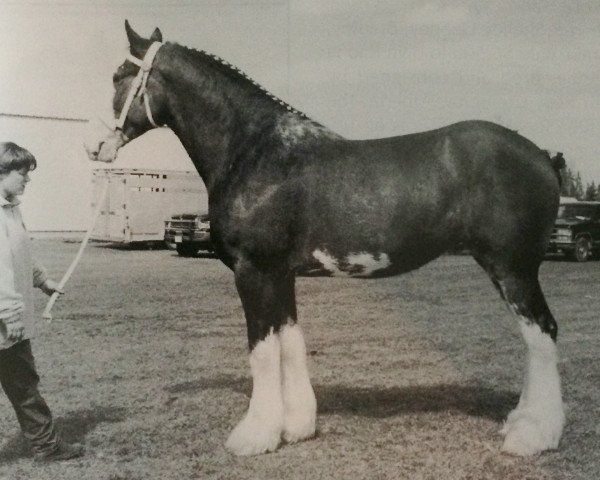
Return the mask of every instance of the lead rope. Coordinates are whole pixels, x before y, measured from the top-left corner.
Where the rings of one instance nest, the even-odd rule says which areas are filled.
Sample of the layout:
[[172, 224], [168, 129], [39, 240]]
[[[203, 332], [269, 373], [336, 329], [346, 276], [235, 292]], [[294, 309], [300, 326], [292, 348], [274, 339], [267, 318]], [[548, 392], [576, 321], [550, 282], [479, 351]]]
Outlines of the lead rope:
[[[65, 285], [71, 276], [82, 256], [85, 248], [90, 238], [97, 220], [101, 212], [105, 205], [104, 202], [107, 196], [109, 185], [108, 177], [107, 181], [102, 190], [100, 195], [94, 212], [92, 216], [86, 233], [82, 241], [78, 251], [74, 259], [58, 284], [57, 288], [62, 291]], [[44, 310], [42, 316], [48, 323], [52, 322], [51, 310], [59, 295], [59, 294], [56, 290], [50, 297]]]

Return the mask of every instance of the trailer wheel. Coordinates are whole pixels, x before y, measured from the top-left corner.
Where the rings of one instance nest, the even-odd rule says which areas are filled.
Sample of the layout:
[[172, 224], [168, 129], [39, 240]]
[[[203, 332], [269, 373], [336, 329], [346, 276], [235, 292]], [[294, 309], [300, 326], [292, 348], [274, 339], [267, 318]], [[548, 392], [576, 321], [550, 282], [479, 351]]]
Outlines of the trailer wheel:
[[198, 248], [196, 246], [192, 245], [180, 243], [176, 245], [176, 249], [178, 254], [183, 257], [190, 257], [194, 256], [198, 252]]

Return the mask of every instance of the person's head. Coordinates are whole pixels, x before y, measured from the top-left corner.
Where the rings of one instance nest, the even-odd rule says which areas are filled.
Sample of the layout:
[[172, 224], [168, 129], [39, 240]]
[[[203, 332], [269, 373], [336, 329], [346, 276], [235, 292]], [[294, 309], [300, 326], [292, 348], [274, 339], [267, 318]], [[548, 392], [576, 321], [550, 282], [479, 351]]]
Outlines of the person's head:
[[35, 157], [27, 150], [11, 142], [0, 142], [0, 195], [7, 200], [11, 200], [16, 196], [23, 194], [27, 182], [29, 182], [29, 172], [33, 170], [38, 166]]

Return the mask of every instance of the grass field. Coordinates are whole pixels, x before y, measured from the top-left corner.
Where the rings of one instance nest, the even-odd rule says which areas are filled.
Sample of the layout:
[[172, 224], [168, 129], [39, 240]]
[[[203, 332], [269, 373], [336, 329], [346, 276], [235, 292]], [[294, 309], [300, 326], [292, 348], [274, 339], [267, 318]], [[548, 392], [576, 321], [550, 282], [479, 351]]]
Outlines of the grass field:
[[[234, 457], [223, 446], [230, 430], [244, 414], [251, 391], [243, 314], [230, 271], [213, 258], [182, 259], [169, 250], [122, 250], [91, 244], [67, 287], [67, 295], [55, 304], [53, 324], [42, 323], [33, 345], [44, 393], [67, 440], [84, 442], [88, 451], [84, 459], [42, 467], [35, 465], [19, 432], [14, 414], [5, 397], [0, 395], [0, 480], [319, 479], [597, 479], [600, 475], [600, 295], [600, 261], [583, 264], [549, 260], [542, 267], [541, 281], [559, 324], [560, 367], [568, 421], [559, 450], [526, 459], [500, 454], [502, 420], [517, 402], [526, 352], [515, 320], [504, 306], [485, 275], [469, 256], [446, 256], [409, 275], [379, 280], [299, 278], [297, 284], [300, 320], [310, 354], [310, 368], [318, 402], [317, 438], [281, 448], [275, 453], [253, 457]], [[79, 244], [47, 239], [34, 241], [35, 252], [58, 281], [77, 252]], [[40, 313], [47, 299], [40, 293], [37, 302]]]

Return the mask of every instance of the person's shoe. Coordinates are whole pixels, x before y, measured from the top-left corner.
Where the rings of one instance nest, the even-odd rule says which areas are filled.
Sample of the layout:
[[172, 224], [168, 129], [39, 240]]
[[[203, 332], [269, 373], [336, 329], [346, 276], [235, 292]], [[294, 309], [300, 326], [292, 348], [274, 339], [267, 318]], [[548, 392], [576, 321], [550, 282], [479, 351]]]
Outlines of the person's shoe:
[[72, 444], [61, 442], [59, 447], [49, 452], [36, 453], [34, 458], [36, 462], [45, 462], [62, 461], [81, 457], [84, 453], [84, 447], [79, 443]]

